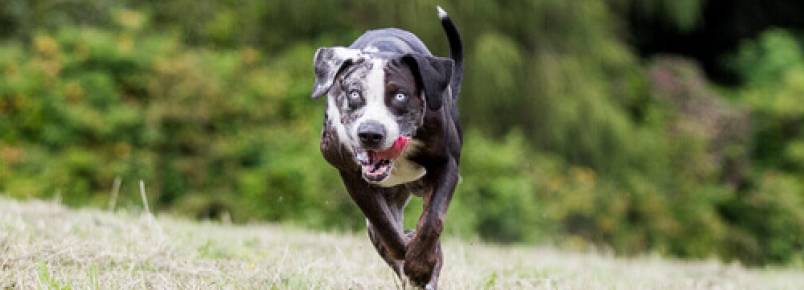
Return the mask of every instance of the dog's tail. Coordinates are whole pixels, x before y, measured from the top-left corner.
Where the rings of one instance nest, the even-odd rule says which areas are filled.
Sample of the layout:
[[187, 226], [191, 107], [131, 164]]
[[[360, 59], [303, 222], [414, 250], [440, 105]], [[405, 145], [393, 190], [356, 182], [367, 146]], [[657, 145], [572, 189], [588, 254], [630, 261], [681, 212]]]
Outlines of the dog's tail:
[[449, 42], [450, 52], [450, 58], [452, 58], [454, 62], [453, 74], [450, 86], [453, 97], [456, 98], [459, 94], [463, 77], [463, 47], [460, 35], [457, 28], [448, 15], [446, 11], [439, 6], [437, 6], [438, 15], [441, 20], [441, 23], [444, 29]]

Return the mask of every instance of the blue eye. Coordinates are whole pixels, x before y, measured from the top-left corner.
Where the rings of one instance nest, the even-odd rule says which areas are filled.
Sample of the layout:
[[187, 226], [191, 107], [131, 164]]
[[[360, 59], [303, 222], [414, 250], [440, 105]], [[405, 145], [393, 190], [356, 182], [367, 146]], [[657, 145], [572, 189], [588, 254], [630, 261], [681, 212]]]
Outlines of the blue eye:
[[351, 109], [355, 109], [359, 107], [363, 104], [363, 101], [360, 92], [357, 90], [351, 90], [347, 95], [348, 100], [347, 101], [348, 105]]
[[407, 95], [403, 93], [396, 93], [394, 97], [394, 99], [398, 102], [403, 102], [407, 100]]

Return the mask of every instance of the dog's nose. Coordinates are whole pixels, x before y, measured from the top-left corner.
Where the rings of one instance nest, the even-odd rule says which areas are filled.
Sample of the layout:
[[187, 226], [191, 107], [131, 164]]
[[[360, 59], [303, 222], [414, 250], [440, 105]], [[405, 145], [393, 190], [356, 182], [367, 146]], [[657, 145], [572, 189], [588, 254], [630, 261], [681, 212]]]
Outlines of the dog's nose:
[[385, 137], [385, 127], [381, 124], [377, 122], [365, 122], [358, 127], [358, 137], [362, 145], [368, 148], [376, 148], [380, 146], [383, 142]]

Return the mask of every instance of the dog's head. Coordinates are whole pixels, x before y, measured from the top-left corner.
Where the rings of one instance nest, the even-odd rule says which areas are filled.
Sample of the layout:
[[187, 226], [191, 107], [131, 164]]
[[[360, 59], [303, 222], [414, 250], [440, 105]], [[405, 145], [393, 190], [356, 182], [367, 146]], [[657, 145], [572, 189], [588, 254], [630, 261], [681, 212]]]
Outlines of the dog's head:
[[314, 57], [315, 71], [315, 80], [312, 98], [328, 95], [327, 117], [336, 130], [340, 141], [353, 153], [355, 162], [360, 165], [364, 180], [373, 183], [380, 183], [389, 178], [394, 160], [403, 154], [418, 128], [422, 125], [426, 110], [440, 111], [447, 92], [452, 73], [453, 61], [445, 58], [415, 54], [393, 54], [340, 47], [318, 49]]

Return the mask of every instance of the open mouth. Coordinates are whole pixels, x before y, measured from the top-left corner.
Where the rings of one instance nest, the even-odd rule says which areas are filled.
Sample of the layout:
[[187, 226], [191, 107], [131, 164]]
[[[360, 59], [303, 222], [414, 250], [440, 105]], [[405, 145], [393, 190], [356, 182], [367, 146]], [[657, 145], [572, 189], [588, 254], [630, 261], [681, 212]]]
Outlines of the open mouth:
[[390, 148], [382, 150], [370, 150], [360, 149], [356, 150], [356, 158], [361, 168], [363, 178], [368, 182], [377, 183], [381, 182], [390, 176], [393, 166], [394, 160], [400, 156], [406, 147], [410, 138], [405, 136], [399, 136]]
[[387, 159], [382, 159], [377, 157], [376, 151], [370, 151], [363, 153], [368, 156], [360, 162], [364, 179], [371, 182], [381, 182], [390, 175], [391, 169], [393, 164], [393, 160]]

